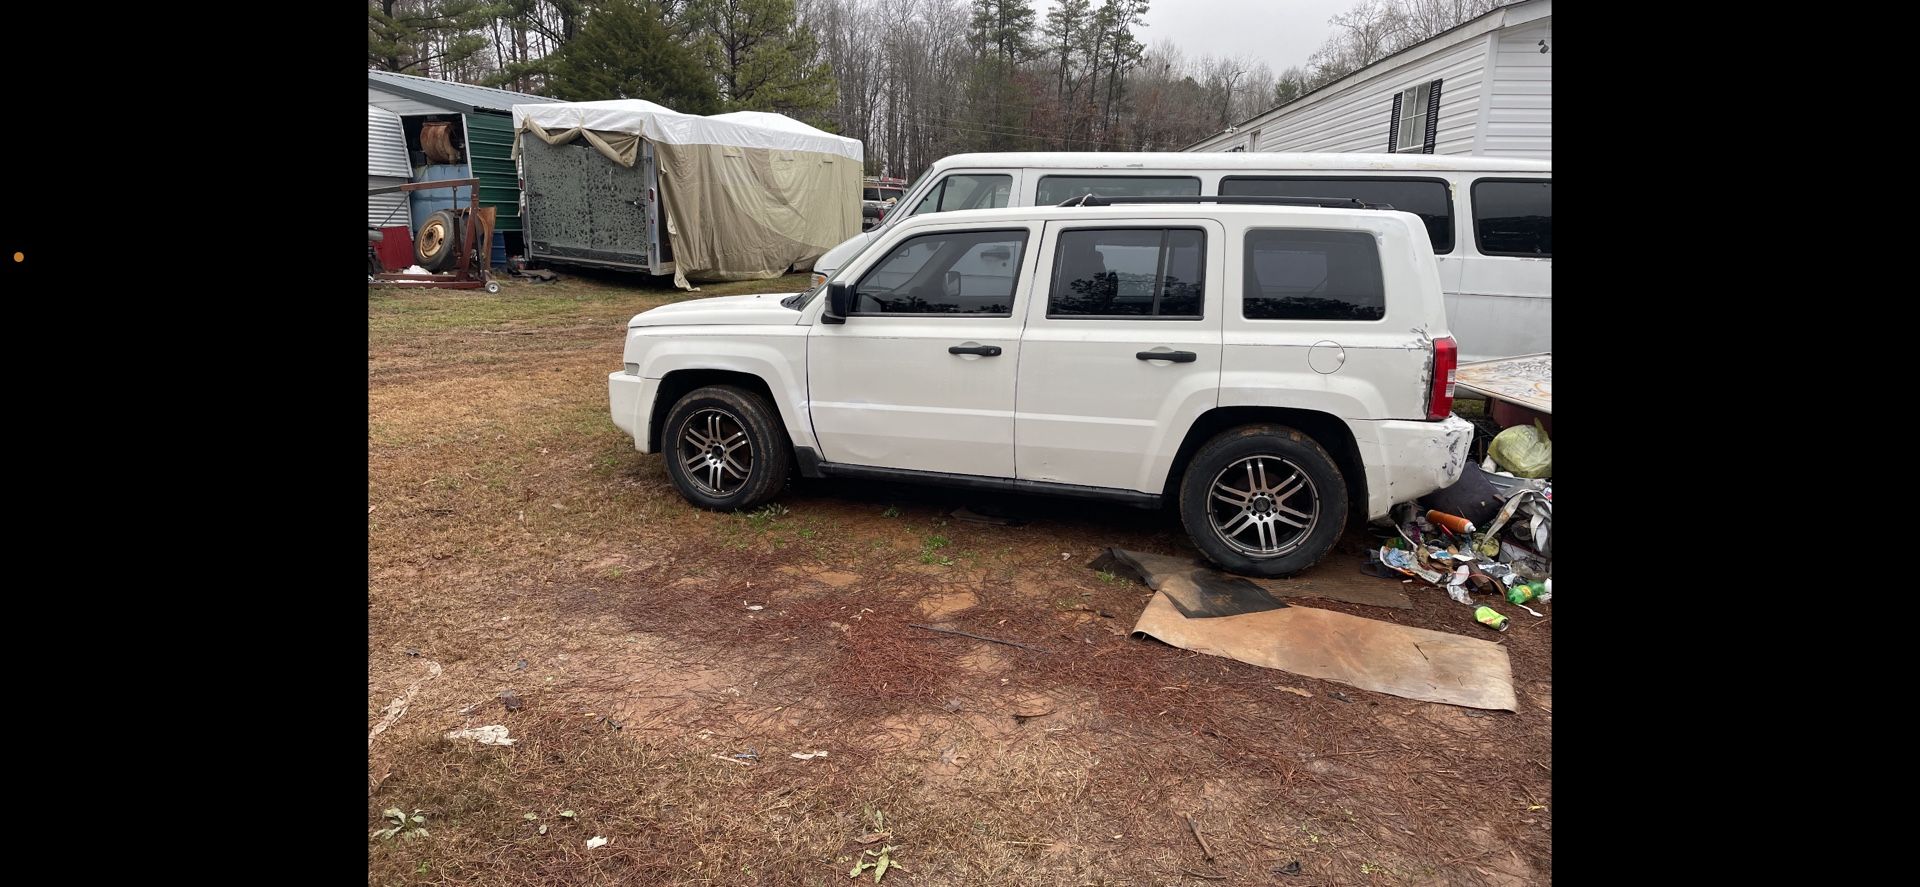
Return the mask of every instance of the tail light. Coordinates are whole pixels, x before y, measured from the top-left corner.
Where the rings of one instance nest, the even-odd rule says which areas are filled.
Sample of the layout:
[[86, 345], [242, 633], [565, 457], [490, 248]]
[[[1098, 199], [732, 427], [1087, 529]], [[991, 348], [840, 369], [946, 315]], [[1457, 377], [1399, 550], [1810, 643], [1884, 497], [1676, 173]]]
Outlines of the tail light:
[[889, 207], [882, 206], [876, 218], [876, 225], [884, 221], [888, 208]]
[[1437, 339], [1433, 341], [1432, 387], [1429, 393], [1427, 420], [1444, 420], [1451, 414], [1455, 393], [1455, 380], [1458, 363], [1457, 345], [1451, 337]]

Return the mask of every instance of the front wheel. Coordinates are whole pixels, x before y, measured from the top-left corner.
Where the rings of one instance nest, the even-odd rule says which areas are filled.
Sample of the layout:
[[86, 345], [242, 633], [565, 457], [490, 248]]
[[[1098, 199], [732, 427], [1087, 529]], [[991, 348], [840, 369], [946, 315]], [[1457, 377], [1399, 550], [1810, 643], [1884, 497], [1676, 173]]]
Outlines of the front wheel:
[[710, 386], [694, 390], [679, 400], [669, 411], [663, 431], [662, 449], [671, 481], [685, 499], [697, 506], [718, 511], [756, 508], [775, 497], [787, 481], [791, 458], [786, 435], [775, 408], [758, 394], [732, 386]]
[[1182, 521], [1194, 543], [1206, 557], [1231, 571], [1265, 577], [1287, 576], [1310, 567], [1327, 554], [1343, 530], [1348, 510], [1346, 486], [1340, 468], [1318, 443], [1302, 432], [1276, 424], [1247, 425], [1221, 433], [1201, 447], [1187, 467], [1181, 483], [1179, 502]]

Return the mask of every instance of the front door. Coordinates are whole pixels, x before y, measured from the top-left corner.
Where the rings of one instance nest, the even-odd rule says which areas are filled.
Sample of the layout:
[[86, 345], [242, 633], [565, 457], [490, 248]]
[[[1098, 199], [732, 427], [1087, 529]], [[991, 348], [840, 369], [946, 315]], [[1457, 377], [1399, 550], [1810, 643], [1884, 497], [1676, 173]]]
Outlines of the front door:
[[1049, 222], [1021, 347], [1015, 424], [1017, 475], [1019, 479], [1160, 493], [1161, 476], [1191, 422], [1216, 404], [1222, 362], [1223, 228], [1215, 221], [1178, 219], [1148, 224]]
[[1038, 226], [1016, 224], [991, 227], [942, 226], [899, 241], [854, 273], [855, 303], [844, 324], [814, 324], [808, 339], [808, 381], [812, 420], [825, 462], [1005, 478], [1014, 476], [1014, 403], [1016, 374]]

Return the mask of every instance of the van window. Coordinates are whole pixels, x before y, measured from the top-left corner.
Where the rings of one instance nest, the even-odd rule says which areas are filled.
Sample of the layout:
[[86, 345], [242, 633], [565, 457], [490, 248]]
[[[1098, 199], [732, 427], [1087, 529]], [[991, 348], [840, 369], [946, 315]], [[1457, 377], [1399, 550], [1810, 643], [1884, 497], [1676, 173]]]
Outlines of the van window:
[[1058, 237], [1048, 312], [1049, 317], [1140, 317], [1200, 319], [1203, 312], [1205, 233], [1198, 229], [1131, 228], [1127, 229], [1069, 229]]
[[1002, 208], [1008, 205], [1012, 180], [1010, 175], [973, 174], [956, 174], [947, 177], [933, 187], [912, 214], [986, 208]]
[[1381, 266], [1374, 237], [1370, 232], [1257, 229], [1248, 231], [1245, 240], [1242, 316], [1252, 320], [1333, 320], [1376, 321], [1384, 318], [1385, 300]]
[[1300, 197], [1355, 198], [1368, 203], [1381, 203], [1420, 216], [1426, 225], [1435, 253], [1441, 255], [1450, 254], [1454, 248], [1454, 226], [1449, 184], [1445, 179], [1366, 177], [1256, 177], [1230, 176], [1221, 181], [1219, 193], [1223, 195], [1246, 195]]
[[1194, 177], [1115, 176], [1045, 176], [1039, 180], [1035, 206], [1053, 206], [1067, 200], [1088, 194], [1103, 197], [1193, 196], [1200, 194], [1200, 180]]
[[1472, 189], [1476, 245], [1483, 255], [1495, 256], [1552, 257], [1551, 232], [1552, 225], [1551, 180], [1482, 179], [1475, 182]]

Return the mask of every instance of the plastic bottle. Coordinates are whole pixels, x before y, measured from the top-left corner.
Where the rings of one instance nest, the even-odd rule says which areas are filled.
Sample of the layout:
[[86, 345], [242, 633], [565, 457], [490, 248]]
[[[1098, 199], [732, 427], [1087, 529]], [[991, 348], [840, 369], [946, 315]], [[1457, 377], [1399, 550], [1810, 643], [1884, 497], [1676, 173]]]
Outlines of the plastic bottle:
[[1475, 525], [1466, 518], [1434, 510], [1429, 510], [1426, 515], [1427, 522], [1440, 526], [1457, 535], [1468, 536], [1476, 531]]
[[1507, 596], [1509, 602], [1517, 605], [1524, 604], [1539, 598], [1546, 590], [1542, 583], [1535, 581], [1512, 585], [1509, 589]]

